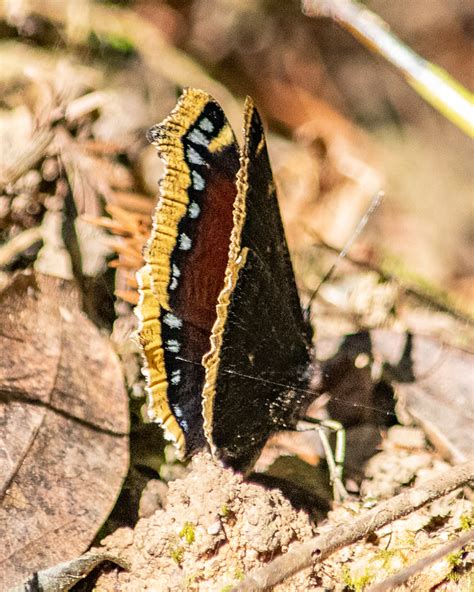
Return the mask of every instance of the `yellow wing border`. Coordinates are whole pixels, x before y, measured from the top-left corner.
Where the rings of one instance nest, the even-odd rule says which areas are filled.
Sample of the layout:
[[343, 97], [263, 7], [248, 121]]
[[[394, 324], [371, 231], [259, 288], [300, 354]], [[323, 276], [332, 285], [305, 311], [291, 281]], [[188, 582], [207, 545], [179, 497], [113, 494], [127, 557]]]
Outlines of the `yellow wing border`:
[[138, 337], [144, 363], [142, 371], [146, 381], [148, 417], [163, 427], [166, 438], [174, 443], [180, 458], [185, 454], [185, 435], [171, 409], [168, 398], [168, 378], [166, 372], [161, 327], [161, 317], [164, 311], [169, 311], [169, 289], [171, 274], [171, 256], [177, 243], [179, 223], [186, 213], [189, 203], [189, 188], [191, 184], [191, 173], [185, 159], [182, 137], [198, 118], [207, 103], [213, 99], [204, 91], [189, 88], [184, 91], [175, 107], [164, 121], [149, 130], [148, 139], [157, 147], [158, 153], [165, 166], [163, 175], [159, 183], [159, 198], [153, 215], [151, 235], [144, 249], [145, 264], [136, 274], [140, 301], [134, 310], [138, 320]]

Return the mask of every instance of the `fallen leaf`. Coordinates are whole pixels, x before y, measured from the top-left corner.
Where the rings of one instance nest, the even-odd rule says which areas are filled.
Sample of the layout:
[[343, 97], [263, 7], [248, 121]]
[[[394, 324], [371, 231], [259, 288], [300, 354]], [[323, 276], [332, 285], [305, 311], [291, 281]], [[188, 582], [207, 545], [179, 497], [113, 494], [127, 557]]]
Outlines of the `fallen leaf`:
[[65, 592], [69, 590], [76, 584], [86, 577], [98, 566], [105, 562], [110, 562], [128, 570], [128, 566], [123, 560], [113, 555], [106, 553], [99, 553], [92, 551], [79, 557], [66, 562], [61, 563], [51, 568], [39, 572], [27, 581], [11, 590], [9, 592], [27, 592], [32, 589], [38, 589], [42, 592]]
[[0, 410], [2, 418], [0, 427], [0, 590], [18, 584], [33, 572], [77, 556], [85, 550], [114, 505], [128, 468], [128, 400], [119, 362], [107, 339], [80, 310], [79, 297], [72, 283], [40, 274], [24, 273], [16, 276], [0, 296]]
[[390, 399], [393, 395], [398, 402], [396, 410], [398, 419], [404, 423], [415, 423], [421, 427], [430, 441], [446, 459], [455, 462], [461, 462], [471, 457], [474, 446], [472, 427], [474, 416], [473, 354], [445, 344], [436, 339], [407, 333], [396, 333], [391, 331], [377, 330], [318, 342], [318, 357], [321, 361], [325, 382], [325, 387], [332, 397], [328, 405], [330, 416], [347, 426], [363, 422], [380, 423], [381, 418], [393, 416], [390, 410]]
[[[391, 374], [396, 382], [397, 414], [402, 423], [414, 423], [420, 426], [428, 438], [445, 459], [455, 463], [463, 462], [472, 457], [474, 446], [474, 436], [472, 428], [474, 421], [474, 355], [467, 351], [447, 345], [436, 339], [420, 336], [403, 335], [392, 333], [385, 335], [380, 332], [375, 332], [375, 347], [387, 360], [383, 375]], [[402, 374], [397, 373], [398, 368], [405, 369]], [[413, 379], [404, 379], [412, 374]]]

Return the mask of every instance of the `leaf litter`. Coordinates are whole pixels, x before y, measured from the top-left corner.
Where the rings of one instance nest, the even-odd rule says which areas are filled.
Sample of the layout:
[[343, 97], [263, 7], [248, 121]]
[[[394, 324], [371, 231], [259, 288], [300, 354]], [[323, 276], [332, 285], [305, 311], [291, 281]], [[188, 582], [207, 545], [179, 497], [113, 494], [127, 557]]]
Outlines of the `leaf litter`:
[[[89, 33], [135, 53], [113, 57], [126, 74], [117, 74], [98, 53], [88, 62], [67, 51], [67, 61], [47, 48], [51, 40], [25, 6], [25, 13], [34, 43], [24, 43], [21, 33], [0, 47], [5, 64], [0, 81], [5, 91], [1, 119], [2, 164], [0, 206], [0, 285], [9, 286], [15, 270], [34, 267], [79, 283], [79, 296], [71, 314], [67, 306], [61, 313], [93, 342], [107, 343], [105, 335], [83, 326], [82, 307], [103, 330], [115, 320], [113, 338], [132, 397], [132, 416], [140, 416], [142, 386], [133, 339], [134, 322], [130, 307], [121, 301], [112, 312], [111, 291], [134, 302], [134, 270], [139, 267], [161, 167], [154, 151], [144, 146], [143, 129], [165, 115], [174, 102], [175, 85], [194, 84], [214, 93], [238, 130], [241, 110], [228, 90], [210, 78], [189, 53], [176, 49], [158, 30], [129, 10], [90, 3], [90, 21], [80, 18], [81, 27], [67, 26], [69, 15], [56, 3], [35, 2], [33, 8], [79, 46], [87, 46]], [[385, 281], [383, 273], [384, 253], [364, 240], [353, 252], [371, 271], [362, 273], [347, 261], [340, 266], [338, 276], [323, 288], [313, 311], [320, 338], [384, 327], [402, 334], [377, 340], [382, 351], [361, 368], [361, 357], [350, 358], [349, 366], [366, 373], [347, 371], [333, 393], [332, 415], [353, 404], [360, 423], [349, 428], [348, 436], [354, 443], [348, 453], [347, 478], [353, 481], [353, 491], [380, 498], [402, 491], [433, 471], [447, 471], [448, 464], [469, 452], [468, 374], [473, 331], [445, 310], [437, 312], [404, 291], [404, 281]], [[106, 574], [96, 570], [86, 586], [146, 589], [157, 576], [159, 585], [186, 586], [190, 589], [228, 589], [251, 570], [334, 523], [349, 520], [360, 510], [360, 500], [329, 513], [327, 525], [318, 526], [301, 511], [295, 511], [280, 493], [243, 481], [202, 456], [195, 460], [190, 474], [168, 457], [153, 426], [137, 427], [132, 448], [134, 465], [108, 528], [120, 527], [98, 547], [130, 559], [129, 572], [109, 567]], [[384, 177], [376, 143], [325, 102], [293, 82], [289, 85], [275, 79], [274, 65], [269, 62], [265, 84], [253, 93], [269, 118], [290, 130], [290, 138], [270, 134], [271, 157], [281, 190], [283, 211], [303, 295], [310, 294], [334, 256], [325, 246], [348, 234]], [[472, 495], [468, 489], [382, 529], [376, 536], [339, 551], [318, 568], [280, 586], [281, 590], [333, 588], [358, 590], [409, 563], [451, 537], [472, 526]], [[50, 359], [39, 351], [57, 358], [55, 329], [45, 320], [44, 343], [19, 352], [17, 364], [35, 361], [35, 371], [23, 385], [7, 383], [7, 390], [20, 393], [15, 409], [22, 409], [22, 424], [36, 415], [36, 445], [42, 437], [65, 438], [58, 451], [69, 450], [71, 434], [83, 427], [76, 419], [99, 424], [87, 446], [106, 436], [99, 430], [126, 431], [123, 388], [114, 372], [120, 402], [110, 416], [110, 402], [95, 401], [93, 412], [82, 398], [80, 384], [67, 384], [74, 409], [52, 407], [47, 395], [56, 392], [42, 377], [51, 376]], [[387, 428], [391, 421], [375, 421], [371, 410], [392, 340], [406, 339], [406, 329], [436, 338], [420, 344], [419, 359], [435, 360], [426, 376], [409, 384], [397, 383], [400, 421], [422, 424], [431, 442], [416, 428]], [[115, 483], [103, 504], [87, 501], [94, 490], [86, 478], [73, 494], [84, 495], [84, 515], [95, 520], [70, 539], [75, 551], [63, 543], [67, 530], [51, 533], [51, 543], [19, 555], [21, 577], [86, 550], [113, 502], [125, 469], [126, 453], [114, 448], [103, 477]], [[278, 488], [287, 492], [287, 477], [293, 474], [299, 484], [325, 481], [325, 473], [316, 467], [322, 454], [315, 440], [278, 445]], [[466, 550], [425, 573], [410, 589], [461, 589], [467, 586], [472, 557]], [[385, 237], [398, 236], [406, 247], [407, 217], [391, 205], [376, 222]], [[254, 7], [250, 20], [246, 11], [236, 10], [229, 31], [250, 36], [263, 11], [261, 5]], [[104, 249], [104, 234], [83, 232], [77, 214], [96, 222], [108, 211], [105, 226], [116, 234]], [[37, 492], [22, 496], [17, 489], [15, 512], [34, 522], [42, 516], [32, 502]], [[47, 296], [57, 299], [56, 287], [37, 291], [33, 281], [31, 288], [45, 308], [36, 319], [59, 318]], [[74, 484], [74, 462], [52, 463], [44, 479], [67, 472], [64, 480]], [[308, 495], [308, 484], [295, 505], [313, 514], [318, 495]], [[69, 352], [88, 351], [88, 344], [69, 336], [63, 341]], [[105, 279], [110, 250], [117, 252], [115, 283]], [[441, 276], [440, 268], [423, 246], [416, 254]], [[193, 18], [206, 14], [207, 27], [215, 11], [203, 1]], [[289, 32], [297, 24], [307, 44], [314, 35], [285, 16]], [[250, 50], [240, 64], [249, 74], [254, 57]], [[462, 268], [459, 282], [448, 277], [450, 285], [470, 286]], [[218, 494], [207, 496], [212, 485], [237, 515], [231, 516]], [[98, 378], [77, 374], [78, 383], [91, 384]], [[172, 482], [166, 497], [161, 485], [178, 476], [185, 480]], [[277, 43], [270, 31], [260, 51]], [[168, 23], [180, 21], [175, 8], [167, 12]], [[201, 48], [211, 43], [197, 26], [191, 36], [200, 31]], [[127, 489], [134, 502], [125, 510], [123, 499]], [[363, 413], [356, 391], [361, 391], [368, 408]], [[77, 519], [80, 505], [64, 505]], [[295, 452], [308, 461], [295, 467]], [[231, 45], [222, 43], [221, 52], [225, 58]], [[317, 252], [313, 244], [317, 235], [323, 239]], [[117, 42], [129, 34], [132, 42], [126, 45]], [[47, 503], [63, 506], [53, 494]], [[110, 382], [97, 389], [109, 394]], [[1, 14], [11, 27], [7, 8]], [[125, 116], [133, 104], [134, 118]], [[445, 343], [465, 348], [449, 350]], [[237, 62], [243, 58], [236, 45]], [[308, 68], [306, 60], [294, 61]]]

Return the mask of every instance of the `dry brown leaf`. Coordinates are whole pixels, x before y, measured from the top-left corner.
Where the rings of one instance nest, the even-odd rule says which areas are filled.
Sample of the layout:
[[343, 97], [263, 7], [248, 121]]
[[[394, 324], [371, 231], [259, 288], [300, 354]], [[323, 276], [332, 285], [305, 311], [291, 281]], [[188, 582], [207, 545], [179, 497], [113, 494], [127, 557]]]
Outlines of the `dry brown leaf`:
[[22, 581], [32, 572], [75, 557], [86, 549], [113, 506], [128, 468], [128, 399], [119, 363], [108, 341], [79, 309], [77, 295], [71, 283], [51, 277], [24, 273], [17, 276], [1, 295], [0, 316], [0, 405], [2, 420], [0, 428], [1, 453], [0, 562], [0, 590]]
[[413, 422], [421, 426], [429, 440], [445, 458], [455, 462], [461, 462], [471, 457], [474, 444], [472, 425], [474, 417], [472, 368], [474, 355], [466, 351], [449, 346], [436, 339], [404, 333], [378, 330], [336, 339], [327, 339], [319, 341], [318, 356], [323, 362], [327, 388], [334, 397], [328, 406], [331, 417], [336, 418], [346, 425], [364, 421], [372, 422], [383, 413], [389, 413], [390, 391], [392, 387], [398, 400], [398, 417], [407, 423]]
[[109, 562], [125, 569], [129, 568], [125, 563], [118, 558], [109, 554], [103, 553], [97, 553], [92, 551], [66, 562], [63, 562], [51, 568], [37, 572], [27, 581], [9, 592], [23, 592], [30, 589], [38, 589], [44, 592], [64, 592], [71, 589], [72, 587], [86, 577], [99, 565], [105, 562]]
[[389, 360], [389, 356], [398, 356], [410, 347], [411, 370], [416, 380], [406, 382], [402, 381], [397, 384], [396, 391], [398, 402], [398, 414], [404, 423], [414, 423], [421, 426], [428, 438], [444, 458], [456, 463], [463, 462], [471, 458], [474, 450], [474, 436], [472, 428], [474, 420], [474, 357], [472, 353], [448, 346], [437, 340], [414, 335], [412, 344], [404, 341], [403, 336], [393, 333], [380, 340], [376, 333], [376, 348]]

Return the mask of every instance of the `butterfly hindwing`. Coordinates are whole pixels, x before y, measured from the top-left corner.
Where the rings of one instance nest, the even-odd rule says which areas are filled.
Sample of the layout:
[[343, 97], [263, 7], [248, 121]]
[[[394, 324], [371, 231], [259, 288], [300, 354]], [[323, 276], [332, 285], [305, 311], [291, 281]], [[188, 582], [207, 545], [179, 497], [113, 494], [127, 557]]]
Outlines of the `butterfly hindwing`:
[[212, 351], [205, 357], [206, 381], [203, 398], [205, 434], [215, 453], [234, 468], [243, 469], [252, 464], [271, 432], [293, 426], [295, 418], [314, 396], [308, 394], [311, 341], [311, 328], [304, 322], [280, 215], [262, 124], [254, 105], [249, 98], [246, 105], [245, 142], [237, 181], [238, 193], [234, 207], [234, 223], [224, 289], [219, 296], [218, 315], [212, 334]]

